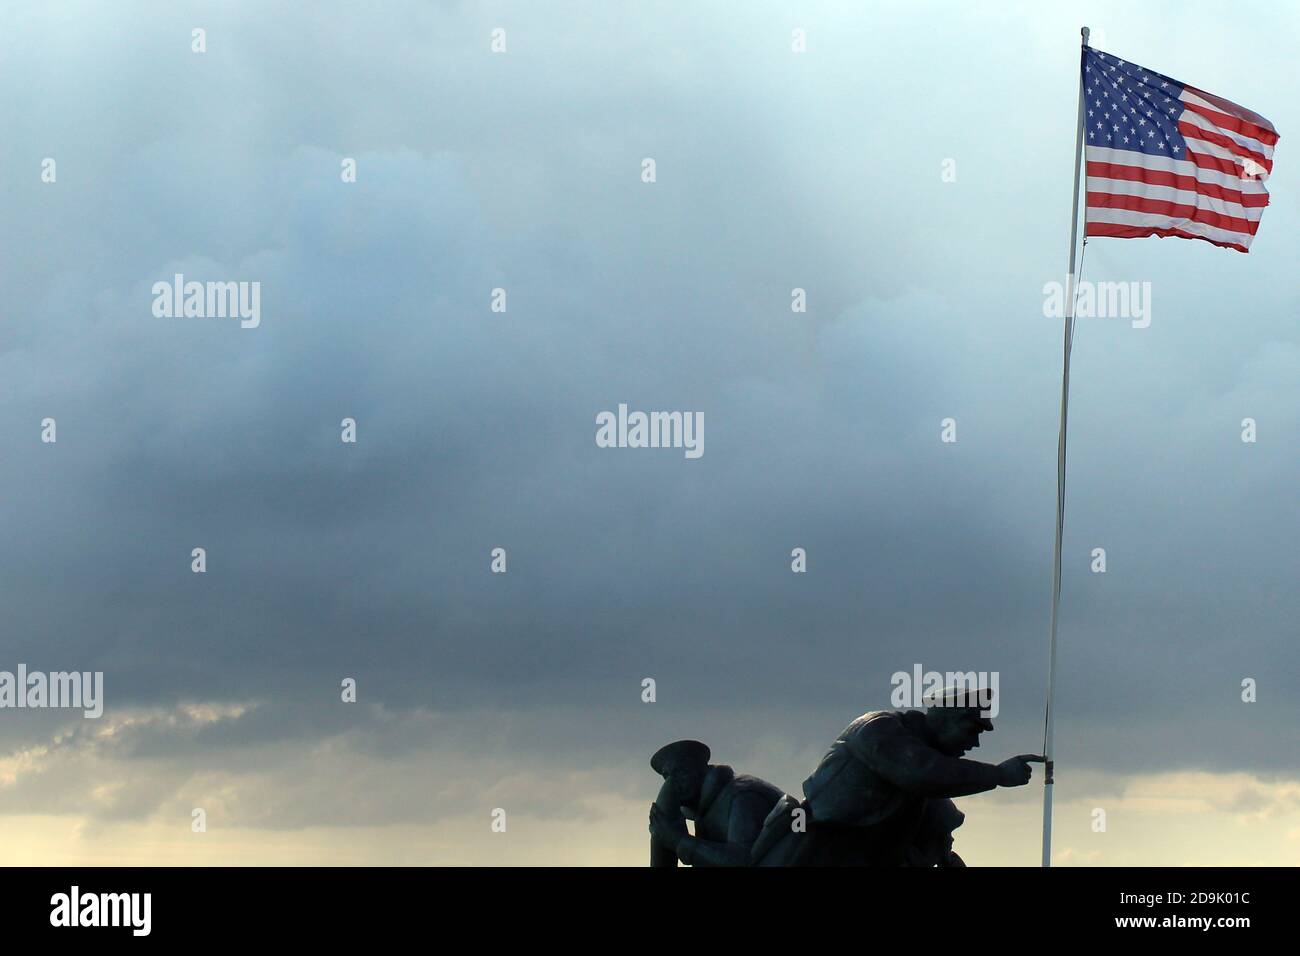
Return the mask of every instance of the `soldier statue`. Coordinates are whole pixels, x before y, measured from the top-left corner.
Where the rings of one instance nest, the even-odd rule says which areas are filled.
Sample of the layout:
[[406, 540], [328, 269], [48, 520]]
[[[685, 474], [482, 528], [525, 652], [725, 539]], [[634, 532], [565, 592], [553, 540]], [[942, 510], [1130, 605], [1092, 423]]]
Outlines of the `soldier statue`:
[[[951, 800], [1001, 787], [1021, 787], [1031, 780], [1031, 762], [1043, 762], [1041, 755], [1023, 754], [992, 765], [964, 757], [979, 745], [980, 734], [993, 730], [987, 689], [948, 688], [926, 700], [926, 710], [872, 711], [855, 718], [839, 735], [803, 786], [802, 802], [757, 777], [736, 776], [729, 767], [708, 765], [709, 748], [698, 741], [679, 741], [656, 752], [651, 764], [666, 780], [651, 811], [652, 865], [775, 866], [965, 866], [953, 849], [953, 832], [965, 818]], [[695, 819], [696, 836], [687, 834], [685, 816]]]
[[[676, 866], [678, 862], [695, 866], [749, 866], [753, 844], [773, 807], [783, 794], [777, 787], [756, 777], [735, 774], [730, 766], [709, 764], [710, 747], [696, 740], [681, 740], [662, 747], [651, 759], [651, 767], [665, 779], [658, 796], [650, 808], [651, 866]], [[694, 837], [687, 832], [686, 819], [694, 820]]]

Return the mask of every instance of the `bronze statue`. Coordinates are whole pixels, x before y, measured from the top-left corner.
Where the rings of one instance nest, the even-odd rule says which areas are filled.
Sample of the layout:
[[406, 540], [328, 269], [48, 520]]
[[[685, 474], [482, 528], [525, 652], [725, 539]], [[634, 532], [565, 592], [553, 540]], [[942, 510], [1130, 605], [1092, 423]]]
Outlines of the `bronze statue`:
[[[952, 834], [965, 818], [950, 799], [1004, 787], [1022, 786], [1030, 782], [1032, 762], [1043, 762], [1043, 756], [1023, 754], [994, 765], [963, 758], [994, 725], [984, 714], [990, 703], [986, 690], [947, 689], [927, 702], [927, 710], [875, 711], [863, 714], [845, 727], [803, 786], [803, 802], [754, 777], [735, 777], [729, 768], [708, 766], [709, 748], [695, 741], [680, 741], [657, 752], [651, 763], [666, 779], [651, 813], [652, 865], [676, 865], [676, 860], [699, 865], [816, 866], [965, 866], [960, 856], [952, 851]], [[689, 837], [679, 808], [695, 809], [696, 837]]]
[[965, 816], [949, 798], [932, 798], [926, 800], [917, 831], [904, 853], [903, 865], [909, 867], [965, 867], [965, 862], [953, 849], [955, 831], [964, 822]]
[[[676, 866], [678, 861], [693, 866], [749, 866], [753, 844], [771, 810], [783, 794], [777, 787], [756, 777], [735, 774], [729, 765], [709, 765], [710, 748], [695, 740], [681, 740], [661, 748], [651, 759], [651, 767], [665, 779], [650, 813], [651, 866]], [[687, 833], [686, 818], [695, 820], [695, 836]]]

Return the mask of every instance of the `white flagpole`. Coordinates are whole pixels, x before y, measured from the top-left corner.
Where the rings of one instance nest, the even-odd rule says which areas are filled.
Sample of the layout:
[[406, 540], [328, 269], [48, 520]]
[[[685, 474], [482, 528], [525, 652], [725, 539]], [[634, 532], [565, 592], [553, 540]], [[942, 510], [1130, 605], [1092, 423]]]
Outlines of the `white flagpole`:
[[[1055, 683], [1055, 672], [1062, 558], [1061, 558], [1065, 500], [1066, 453], [1070, 366], [1074, 322], [1076, 249], [1080, 175], [1083, 141], [1085, 104], [1082, 71], [1080, 66], [1077, 133], [1076, 141], [1071, 234], [1065, 301], [1066, 310], [1064, 332], [1062, 390], [1057, 463], [1057, 500], [1052, 588], [1048, 685], [1046, 705], [1044, 755], [1046, 759], [1044, 781], [1042, 851], [1042, 867], [1051, 866], [1051, 837], [1053, 789], [1054, 713], [1052, 706]], [[1090, 31], [1086, 26], [1081, 29], [1081, 45], [1086, 48]]]

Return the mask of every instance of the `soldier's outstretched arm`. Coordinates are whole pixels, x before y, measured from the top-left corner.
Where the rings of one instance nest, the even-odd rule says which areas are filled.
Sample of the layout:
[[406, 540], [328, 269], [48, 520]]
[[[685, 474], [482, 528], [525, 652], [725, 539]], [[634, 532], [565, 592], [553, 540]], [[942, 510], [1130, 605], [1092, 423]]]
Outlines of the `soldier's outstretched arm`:
[[875, 771], [891, 783], [908, 793], [926, 797], [958, 797], [984, 792], [1005, 784], [1007, 778], [1000, 766], [963, 758], [948, 757], [910, 735], [892, 734], [874, 742], [867, 753], [858, 755]]

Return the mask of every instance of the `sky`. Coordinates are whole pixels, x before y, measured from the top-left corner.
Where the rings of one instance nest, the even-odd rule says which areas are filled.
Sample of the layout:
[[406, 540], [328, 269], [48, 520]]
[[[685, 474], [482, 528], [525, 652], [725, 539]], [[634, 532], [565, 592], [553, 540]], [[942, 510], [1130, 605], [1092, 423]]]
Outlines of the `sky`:
[[[1043, 313], [1045, 284], [1065, 279], [1081, 24], [1096, 47], [1250, 107], [1281, 132], [1264, 220], [1249, 255], [1178, 239], [1092, 240], [1083, 279], [1150, 283], [1150, 325], [1081, 317], [1074, 343], [1057, 687], [1055, 862], [1065, 865], [1297, 864], [1300, 854], [1295, 476], [1300, 459], [1297, 251], [1295, 8], [1276, 3], [842, 4], [319, 3], [309, 12], [267, 3], [13, 3], [0, 12], [4, 268], [0, 272], [0, 600], [6, 610], [0, 669], [103, 671], [105, 712], [0, 709], [0, 836], [6, 863], [646, 865], [653, 750], [681, 736], [706, 740], [718, 761], [795, 793], [839, 731], [862, 711], [887, 709], [895, 671], [997, 671], [1001, 713], [976, 756], [993, 762], [1043, 746], [1062, 324]], [[1043, 788], [1031, 785], [964, 798], [956, 848], [973, 865], [1037, 865]], [[596, 415], [618, 407], [702, 413], [705, 451], [597, 447]], [[260, 282], [260, 321], [155, 316], [153, 285], [178, 273], [191, 280]]]

